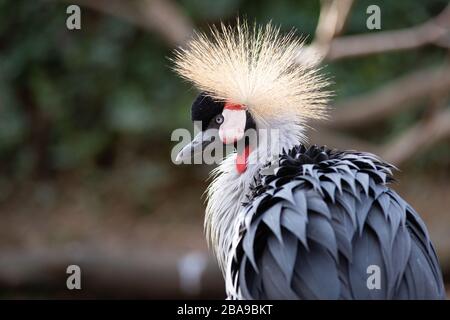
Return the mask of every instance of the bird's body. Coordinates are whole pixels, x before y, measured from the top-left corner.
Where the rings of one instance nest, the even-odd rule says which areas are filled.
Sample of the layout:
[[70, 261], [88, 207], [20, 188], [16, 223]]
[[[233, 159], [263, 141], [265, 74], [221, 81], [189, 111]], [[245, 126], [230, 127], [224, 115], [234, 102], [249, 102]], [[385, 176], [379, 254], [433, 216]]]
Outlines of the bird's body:
[[[212, 173], [213, 179], [208, 189], [205, 228], [209, 243], [215, 254], [225, 278], [227, 294], [230, 299], [438, 299], [444, 298], [443, 281], [437, 258], [424, 224], [418, 215], [388, 184], [392, 179], [392, 167], [372, 154], [352, 151], [335, 151], [322, 147], [304, 147], [304, 131], [306, 119], [323, 119], [329, 94], [325, 89], [327, 83], [311, 63], [303, 65], [297, 63], [303, 43], [291, 35], [281, 36], [278, 29], [268, 26], [251, 30], [247, 25], [238, 23], [236, 30], [222, 26], [221, 32], [214, 28], [212, 40], [201, 34], [177, 54], [175, 68], [180, 75], [195, 84], [202, 92], [192, 106], [192, 120], [200, 122], [201, 132], [178, 155], [179, 160], [191, 156], [193, 152], [204, 152], [206, 146], [212, 144], [235, 144], [238, 151], [224, 158]], [[256, 131], [256, 141], [248, 139], [247, 132]], [[266, 133], [276, 132], [276, 140]]]
[[[367, 153], [333, 151], [326, 148], [297, 146], [279, 157], [279, 167], [274, 174], [261, 176], [252, 185], [247, 202], [242, 206], [243, 213], [240, 228], [234, 236], [236, 240], [229, 252], [229, 262], [226, 273], [229, 298], [252, 299], [444, 299], [444, 290], [438, 262], [430, 238], [420, 217], [398, 194], [386, 185], [392, 179], [391, 172], [392, 166]], [[370, 287], [370, 277], [375, 267], [380, 277], [379, 287]]]

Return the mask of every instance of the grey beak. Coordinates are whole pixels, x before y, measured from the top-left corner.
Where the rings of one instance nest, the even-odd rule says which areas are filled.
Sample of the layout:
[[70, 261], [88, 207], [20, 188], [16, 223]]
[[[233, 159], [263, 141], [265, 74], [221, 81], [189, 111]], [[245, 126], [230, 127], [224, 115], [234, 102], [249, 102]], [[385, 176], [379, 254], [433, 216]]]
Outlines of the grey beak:
[[176, 162], [180, 163], [181, 162], [194, 157], [194, 155], [203, 152], [204, 148], [210, 144], [215, 141], [215, 135], [211, 131], [213, 130], [208, 130], [199, 133], [194, 137], [192, 141], [188, 144], [178, 153], [176, 158]]

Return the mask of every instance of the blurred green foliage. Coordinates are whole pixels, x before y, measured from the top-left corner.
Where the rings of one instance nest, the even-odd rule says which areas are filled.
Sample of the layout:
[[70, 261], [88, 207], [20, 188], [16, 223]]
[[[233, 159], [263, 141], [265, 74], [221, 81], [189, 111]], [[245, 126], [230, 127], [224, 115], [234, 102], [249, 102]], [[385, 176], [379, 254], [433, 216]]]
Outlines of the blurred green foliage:
[[[175, 127], [189, 126], [189, 106], [196, 92], [172, 73], [167, 57], [171, 55], [171, 50], [158, 35], [149, 33], [118, 19], [82, 7], [82, 31], [68, 31], [65, 26], [67, 3], [55, 1], [12, 1], [0, 0], [0, 166], [3, 180], [24, 180], [34, 176], [49, 175], [68, 170], [93, 170], [112, 165], [120, 154], [127, 153], [139, 157], [146, 148], [148, 157], [159, 157], [151, 149], [154, 145], [170, 147], [170, 133]], [[311, 39], [317, 22], [320, 5], [319, 1], [184, 0], [178, 2], [199, 28], [218, 21], [233, 21], [237, 15], [262, 23], [271, 20], [288, 30], [294, 27]], [[444, 59], [445, 51], [438, 48], [428, 47], [416, 51], [380, 55], [334, 63], [326, 67], [326, 72], [332, 77], [338, 99], [370, 90], [391, 79], [423, 66], [438, 64]], [[369, 32], [365, 27], [366, 9], [369, 4], [378, 4], [382, 9], [382, 29], [403, 28], [425, 21], [440, 11], [448, 2], [442, 0], [356, 1], [347, 28], [348, 34]], [[384, 130], [376, 130], [370, 134], [371, 139], [379, 141], [390, 138], [414, 121], [415, 115], [406, 114], [393, 119]], [[163, 155], [165, 162], [170, 156]]]

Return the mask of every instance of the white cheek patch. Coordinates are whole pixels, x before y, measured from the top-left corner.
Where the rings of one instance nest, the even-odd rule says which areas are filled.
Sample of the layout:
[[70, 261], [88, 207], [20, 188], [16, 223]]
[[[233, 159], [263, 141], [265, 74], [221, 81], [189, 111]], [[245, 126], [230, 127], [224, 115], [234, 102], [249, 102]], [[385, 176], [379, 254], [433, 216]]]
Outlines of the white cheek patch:
[[246, 120], [246, 109], [229, 109], [225, 108], [222, 113], [224, 120], [222, 124], [219, 129], [219, 136], [224, 144], [230, 144], [236, 142], [244, 137]]

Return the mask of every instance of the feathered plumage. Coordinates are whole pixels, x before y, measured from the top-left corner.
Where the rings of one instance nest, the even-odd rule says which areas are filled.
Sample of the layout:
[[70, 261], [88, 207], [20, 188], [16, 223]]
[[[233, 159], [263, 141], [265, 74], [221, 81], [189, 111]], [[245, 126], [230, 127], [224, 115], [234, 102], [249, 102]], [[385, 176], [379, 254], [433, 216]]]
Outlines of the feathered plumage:
[[191, 82], [200, 90], [206, 92], [215, 99], [229, 101], [247, 106], [255, 118], [266, 119], [275, 118], [279, 115], [290, 115], [302, 121], [312, 118], [321, 118], [325, 116], [326, 105], [330, 94], [326, 89], [327, 81], [312, 64], [300, 64], [295, 61], [301, 60], [303, 42], [293, 31], [283, 36], [278, 28], [269, 23], [265, 27], [249, 26], [247, 22], [237, 21], [236, 27], [228, 27], [223, 24], [218, 28], [212, 26], [210, 37], [204, 33], [196, 33], [195, 37], [188, 43], [186, 48], [182, 48], [175, 52], [174, 68], [183, 78]]
[[[235, 28], [223, 26], [211, 29], [211, 38], [201, 32], [183, 49], [176, 51], [175, 70], [183, 77], [217, 101], [223, 101], [245, 105], [254, 118], [257, 129], [279, 130], [279, 150], [286, 150], [281, 155], [259, 141], [248, 157], [248, 166], [244, 173], [237, 172], [235, 165], [236, 153], [229, 155], [213, 173], [213, 180], [207, 191], [208, 200], [205, 219], [206, 234], [224, 275], [229, 298], [361, 299], [377, 298], [386, 299], [439, 299], [444, 297], [443, 283], [438, 261], [425, 226], [417, 213], [401, 197], [388, 187], [392, 166], [368, 153], [348, 151], [335, 151], [322, 147], [304, 148], [304, 122], [308, 119], [324, 118], [329, 93], [326, 89], [327, 82], [310, 62], [301, 64], [302, 40], [295, 37], [293, 32], [281, 36], [279, 29], [269, 24], [264, 27], [250, 26], [239, 22]], [[376, 264], [381, 270], [381, 289], [373, 291], [366, 286], [367, 268]], [[279, 166], [273, 173], [262, 174], [269, 162]], [[206, 124], [211, 123], [210, 116], [204, 118]], [[201, 113], [206, 103], [195, 110]], [[221, 110], [224, 106], [214, 105]]]
[[[385, 184], [392, 181], [392, 166], [382, 161], [372, 154], [357, 152], [341, 152], [323, 147], [312, 146], [308, 148], [297, 146], [280, 157], [280, 167], [274, 175], [260, 176], [252, 187], [245, 209], [245, 217], [241, 226], [241, 234], [234, 246], [234, 255], [227, 270], [227, 288], [229, 297], [244, 299], [439, 299], [445, 297], [442, 277], [436, 255], [425, 225], [414, 209]], [[366, 282], [368, 277], [367, 268], [372, 265], [378, 266], [380, 270], [380, 289], [369, 289]]]

